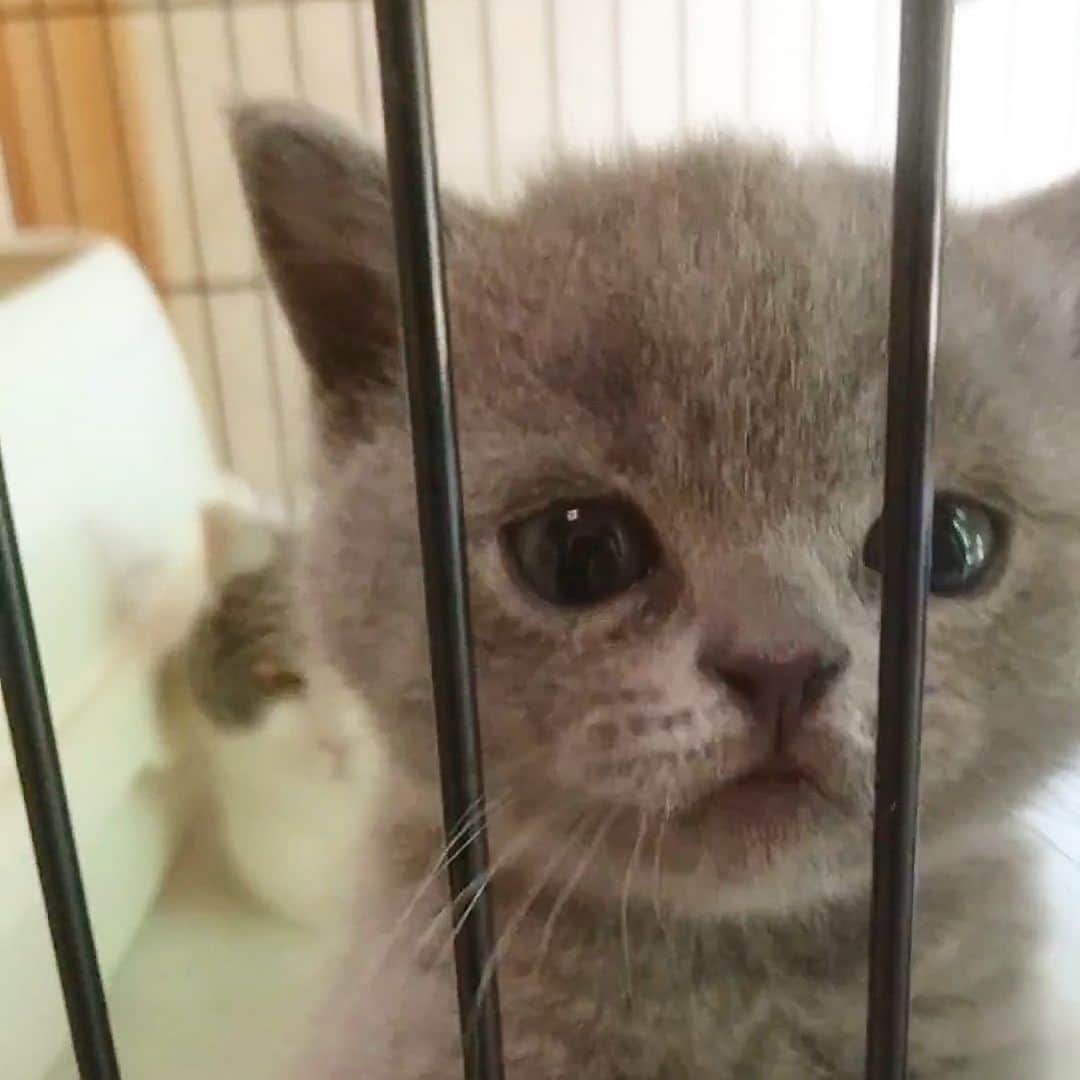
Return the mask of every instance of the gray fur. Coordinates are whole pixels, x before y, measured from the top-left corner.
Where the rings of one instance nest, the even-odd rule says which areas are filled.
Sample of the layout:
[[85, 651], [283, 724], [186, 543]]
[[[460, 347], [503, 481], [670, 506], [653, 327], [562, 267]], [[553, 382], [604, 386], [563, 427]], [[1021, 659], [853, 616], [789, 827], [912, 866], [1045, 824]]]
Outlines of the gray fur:
[[[890, 193], [888, 176], [823, 157], [796, 163], [777, 149], [717, 139], [595, 166], [564, 166], [499, 217], [453, 208], [447, 248], [483, 735], [491, 799], [513, 795], [490, 819], [498, 923], [511, 929], [500, 950], [508, 1058], [515, 1078], [845, 1078], [861, 1075], [879, 604], [876, 581], [860, 566], [860, 547], [881, 506]], [[992, 1059], [1031, 1040], [1023, 980], [1039, 918], [1013, 813], [1075, 747], [1080, 686], [1080, 445], [1076, 434], [1080, 184], [1016, 208], [951, 216], [933, 447], [938, 488], [974, 494], [1010, 519], [1006, 571], [979, 595], [930, 605], [912, 1076], [986, 1076]], [[387, 339], [368, 340], [363, 327], [392, 325], [393, 291], [385, 286], [391, 231], [378, 161], [326, 120], [281, 106], [250, 106], [234, 121], [241, 168], [265, 253], [323, 391], [326, 452], [303, 571], [316, 643], [373, 706], [392, 769], [381, 810], [383, 874], [360, 898], [366, 948], [397, 921], [438, 847], [437, 788], [410, 449]], [[761, 751], [742, 711], [694, 662], [704, 642], [745, 650], [792, 644], [849, 654], [848, 668], [789, 748], [825, 794], [803, 807], [778, 855], [763, 825], [693, 811], [701, 798], [752, 763]], [[354, 959], [318, 1039], [321, 1056], [305, 1075], [422, 1080], [460, 1075], [448, 954], [414, 946], [439, 906], [431, 888], [371, 979]], [[656, 527], [664, 566], [629, 594], [593, 612], [548, 610], [517, 587], [500, 555], [499, 525], [555, 497], [615, 492], [634, 500]]]

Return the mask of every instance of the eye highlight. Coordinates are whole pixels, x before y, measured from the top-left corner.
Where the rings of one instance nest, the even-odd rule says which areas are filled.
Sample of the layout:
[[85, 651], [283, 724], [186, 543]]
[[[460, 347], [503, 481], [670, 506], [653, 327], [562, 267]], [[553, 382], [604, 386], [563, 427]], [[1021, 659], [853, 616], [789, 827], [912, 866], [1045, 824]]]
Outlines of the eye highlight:
[[659, 561], [659, 548], [654, 533], [643, 515], [627, 501], [611, 497], [561, 501], [503, 528], [503, 546], [519, 580], [546, 603], [565, 608], [587, 608], [626, 592], [645, 577]]
[[[935, 496], [932, 527], [930, 593], [942, 597], [956, 597], [974, 591], [1001, 562], [1004, 555], [1003, 526], [999, 515], [974, 499], [957, 494], [939, 494]], [[882, 547], [883, 529], [880, 517], [868, 533], [863, 550], [863, 564], [876, 573], [882, 573]]]

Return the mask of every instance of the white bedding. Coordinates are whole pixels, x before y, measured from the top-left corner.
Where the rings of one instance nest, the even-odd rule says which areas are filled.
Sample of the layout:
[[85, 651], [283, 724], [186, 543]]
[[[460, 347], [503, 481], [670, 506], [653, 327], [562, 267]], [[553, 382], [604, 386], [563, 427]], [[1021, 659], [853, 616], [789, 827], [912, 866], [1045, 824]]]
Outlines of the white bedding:
[[[31, 234], [0, 254], [0, 439], [102, 968], [114, 972], [157, 895], [192, 806], [182, 747], [161, 726], [155, 687], [155, 636], [167, 631], [161, 610], [189, 611], [202, 601], [202, 569], [198, 509], [216, 481], [216, 470], [183, 362], [157, 299], [136, 264], [116, 245], [66, 233]], [[39, 1078], [68, 1041], [6, 719], [0, 716], [0, 950], [0, 1075], [25, 1080]]]

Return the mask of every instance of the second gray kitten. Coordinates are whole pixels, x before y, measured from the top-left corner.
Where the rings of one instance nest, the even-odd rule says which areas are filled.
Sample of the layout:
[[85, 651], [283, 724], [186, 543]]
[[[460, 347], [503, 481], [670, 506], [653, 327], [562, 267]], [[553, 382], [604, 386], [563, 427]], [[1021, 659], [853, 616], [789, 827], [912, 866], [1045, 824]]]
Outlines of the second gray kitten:
[[[446, 202], [447, 261], [465, 485], [507, 1060], [514, 1078], [805, 1080], [862, 1075], [875, 726], [890, 196], [889, 177], [826, 158], [795, 162], [780, 152], [722, 139], [556, 173], [504, 214]], [[1040, 1036], [1025, 993], [1041, 916], [1029, 876], [1030, 838], [1015, 824], [1016, 809], [1064, 760], [1080, 735], [1080, 376], [1080, 184], [999, 211], [951, 217], [933, 451], [938, 489], [926, 685], [922, 826], [911, 1076], [1034, 1075], [1025, 1055]], [[320, 650], [368, 700], [390, 764], [376, 809], [376, 868], [357, 901], [357, 943], [303, 1074], [369, 1080], [446, 1080], [460, 1074], [452, 969], [440, 878], [425, 875], [442, 846], [410, 447], [399, 379], [393, 241], [383, 166], [334, 124], [301, 110], [254, 106], [236, 116], [235, 141], [262, 249], [311, 371], [325, 450], [304, 565], [309, 616]]]

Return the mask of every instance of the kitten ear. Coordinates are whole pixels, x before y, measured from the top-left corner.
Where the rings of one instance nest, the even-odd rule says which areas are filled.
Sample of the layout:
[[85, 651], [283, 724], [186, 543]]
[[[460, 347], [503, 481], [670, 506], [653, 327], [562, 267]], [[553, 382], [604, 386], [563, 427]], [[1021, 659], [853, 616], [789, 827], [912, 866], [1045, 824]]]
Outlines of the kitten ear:
[[290, 104], [260, 103], [235, 107], [230, 114], [233, 145], [262, 256], [314, 380], [314, 387], [329, 420], [347, 425], [349, 433], [366, 430], [371, 393], [394, 386], [398, 371], [395, 254], [389, 191], [383, 162], [337, 122], [314, 109]]

